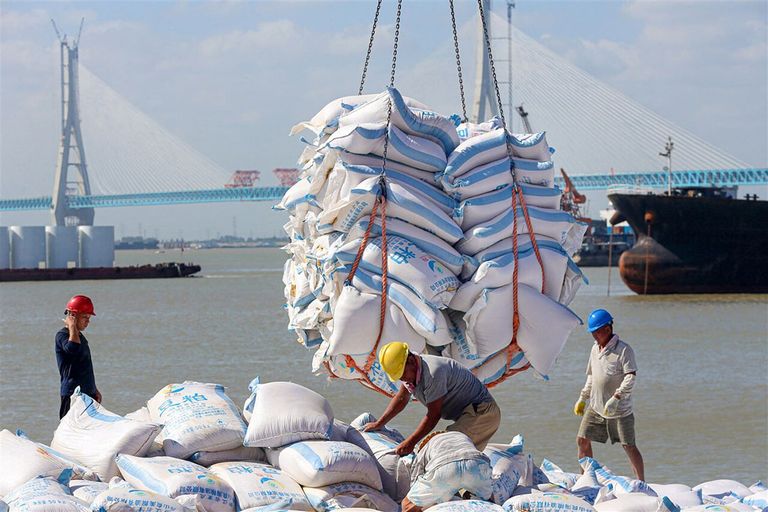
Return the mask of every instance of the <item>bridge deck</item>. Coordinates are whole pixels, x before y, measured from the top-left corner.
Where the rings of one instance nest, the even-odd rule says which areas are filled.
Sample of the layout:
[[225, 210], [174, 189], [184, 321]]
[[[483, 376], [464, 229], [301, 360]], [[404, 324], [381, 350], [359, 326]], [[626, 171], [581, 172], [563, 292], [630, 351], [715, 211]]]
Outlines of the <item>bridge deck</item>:
[[[69, 205], [73, 208], [89, 208], [162, 205], [241, 201], [279, 201], [289, 188], [274, 185], [274, 187], [249, 187], [117, 195], [69, 196]], [[768, 185], [768, 168], [755, 168], [753, 169], [730, 169], [675, 171], [672, 175], [672, 184], [677, 187], [715, 185], [722, 186], [751, 185]], [[667, 187], [668, 173], [661, 171], [631, 173], [569, 176], [578, 191], [606, 189], [611, 186], [620, 185], [638, 185], [655, 188]], [[0, 199], [0, 211], [46, 210], [52, 207], [52, 197], [36, 197], [38, 198]], [[561, 178], [556, 178], [556, 183], [562, 188], [564, 184]]]

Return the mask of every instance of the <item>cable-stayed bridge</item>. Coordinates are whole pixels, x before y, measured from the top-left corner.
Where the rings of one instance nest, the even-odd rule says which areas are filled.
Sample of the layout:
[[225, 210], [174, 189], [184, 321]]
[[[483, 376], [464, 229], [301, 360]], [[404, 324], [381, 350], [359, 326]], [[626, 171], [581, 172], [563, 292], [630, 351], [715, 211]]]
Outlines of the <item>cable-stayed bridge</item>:
[[[662, 118], [565, 61], [494, 14], [491, 26], [494, 34], [507, 37], [494, 37], [494, 54], [500, 71], [506, 61], [509, 75], [501, 85], [508, 99], [504, 106], [511, 132], [526, 132], [522, 119], [512, 115], [515, 105], [524, 104], [534, 121], [534, 130], [546, 130], [549, 143], [556, 148], [555, 164], [566, 169], [578, 190], [599, 190], [616, 184], [666, 188], [671, 175], [661, 168], [667, 161], [658, 155], [668, 137], [675, 139], [673, 186], [725, 185], [768, 185], [768, 169], [752, 167]], [[62, 137], [53, 196], [29, 198], [0, 198], [0, 211], [52, 210], [59, 224], [68, 216], [88, 223], [94, 208], [241, 201], [278, 201], [288, 188], [284, 186], [223, 187], [230, 173], [161, 127], [78, 62], [77, 41], [61, 40], [62, 62]], [[483, 119], [495, 113], [487, 69], [481, 70], [476, 87], [476, 115]], [[487, 63], [480, 49], [475, 61]]]

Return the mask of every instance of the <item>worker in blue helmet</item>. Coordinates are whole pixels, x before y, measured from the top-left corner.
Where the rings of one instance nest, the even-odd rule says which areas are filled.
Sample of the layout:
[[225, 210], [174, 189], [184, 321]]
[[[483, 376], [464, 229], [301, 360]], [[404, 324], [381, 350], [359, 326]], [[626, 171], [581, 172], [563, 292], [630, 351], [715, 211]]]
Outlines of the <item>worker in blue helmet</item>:
[[636, 445], [632, 399], [632, 392], [635, 382], [637, 370], [634, 352], [630, 346], [619, 338], [613, 331], [614, 318], [606, 309], [596, 309], [589, 314], [587, 331], [591, 333], [595, 343], [592, 347], [586, 371], [587, 377], [586, 382], [574, 407], [574, 413], [582, 418], [577, 438], [579, 457], [592, 457], [592, 441], [604, 443], [610, 438], [612, 443], [621, 442], [637, 479], [645, 480], [643, 458]]

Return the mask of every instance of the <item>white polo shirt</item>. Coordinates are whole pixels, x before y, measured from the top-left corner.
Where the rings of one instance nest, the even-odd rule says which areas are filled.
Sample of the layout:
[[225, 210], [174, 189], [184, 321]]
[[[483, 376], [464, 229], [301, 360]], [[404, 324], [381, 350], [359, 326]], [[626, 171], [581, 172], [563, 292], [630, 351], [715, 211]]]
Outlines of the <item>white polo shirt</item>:
[[[591, 409], [601, 416], [606, 417], [603, 413], [606, 402], [612, 397], [620, 386], [626, 374], [638, 371], [634, 353], [631, 347], [614, 335], [602, 351], [596, 342], [592, 347], [586, 373], [592, 376], [592, 386], [589, 405]], [[623, 417], [632, 414], [632, 395], [621, 398], [617, 412], [612, 418]]]

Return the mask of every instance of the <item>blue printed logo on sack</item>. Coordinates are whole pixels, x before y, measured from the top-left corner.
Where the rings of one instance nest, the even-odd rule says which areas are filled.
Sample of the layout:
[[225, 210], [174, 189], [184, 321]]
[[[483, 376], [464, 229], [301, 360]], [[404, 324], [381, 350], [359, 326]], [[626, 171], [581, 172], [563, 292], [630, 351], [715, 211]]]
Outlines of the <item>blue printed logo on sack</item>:
[[278, 490], [283, 489], [284, 486], [279, 482], [271, 477], [265, 476], [260, 479], [260, 483], [275, 490]]
[[431, 260], [428, 260], [428, 265], [430, 269], [434, 272], [442, 274], [444, 271], [443, 267], [440, 263], [433, 259], [429, 259]]

